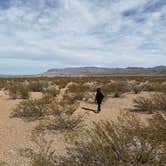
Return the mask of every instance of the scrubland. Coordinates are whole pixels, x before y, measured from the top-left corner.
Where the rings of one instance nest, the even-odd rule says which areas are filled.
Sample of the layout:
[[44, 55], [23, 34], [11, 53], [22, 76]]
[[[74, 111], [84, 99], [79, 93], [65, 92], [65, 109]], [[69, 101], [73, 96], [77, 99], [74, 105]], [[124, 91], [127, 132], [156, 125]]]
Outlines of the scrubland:
[[[0, 165], [37, 166], [82, 166], [86, 165], [91, 166], [162, 166], [166, 165], [166, 76], [154, 77], [135, 76], [113, 77], [106, 76], [104, 77], [52, 77], [0, 78]], [[95, 92], [99, 86], [105, 95], [101, 113], [96, 113]]]

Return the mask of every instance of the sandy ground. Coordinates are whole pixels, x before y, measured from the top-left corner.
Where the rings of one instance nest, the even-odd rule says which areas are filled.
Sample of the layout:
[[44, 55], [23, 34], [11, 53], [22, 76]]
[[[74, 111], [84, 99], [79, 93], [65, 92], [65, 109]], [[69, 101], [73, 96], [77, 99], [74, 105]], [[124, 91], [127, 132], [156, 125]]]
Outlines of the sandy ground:
[[[31, 132], [35, 127], [38, 123], [39, 122], [24, 122], [23, 120], [15, 118], [9, 118], [10, 114], [12, 111], [17, 105], [21, 100], [10, 100], [6, 94], [4, 92], [0, 91], [0, 162], [2, 161], [6, 162], [10, 166], [30, 166], [30, 160], [27, 158], [21, 157], [19, 151], [21, 150], [19, 149], [30, 148], [34, 149], [35, 147], [34, 143], [31, 140]], [[133, 107], [133, 99], [139, 96], [148, 96], [149, 94], [145, 92], [144, 92], [138, 95], [130, 94], [126, 94], [121, 98], [113, 98], [109, 97], [103, 104], [101, 113], [99, 114], [93, 113], [96, 109], [96, 105], [92, 104], [88, 104], [84, 102], [81, 102], [80, 107], [77, 111], [78, 115], [80, 111], [82, 113], [84, 112], [89, 114], [85, 116], [85, 122], [89, 127], [93, 121], [105, 120], [112, 121], [110, 120], [116, 121], [118, 116], [119, 116], [121, 111], [129, 111], [127, 110]], [[150, 115], [140, 114], [139, 113], [139, 117], [140, 117], [142, 121], [146, 122], [146, 119], [150, 117]], [[57, 149], [63, 149], [63, 145], [58, 142], [62, 138], [57, 136]], [[41, 93], [33, 93], [31, 94], [33, 98], [37, 98], [41, 97]], [[56, 137], [55, 135], [52, 137]]]
[[[7, 163], [11, 163], [8, 165], [15, 166], [22, 166], [30, 164], [27, 160], [19, 155], [19, 149], [25, 148], [29, 148], [33, 147], [33, 145], [30, 138], [32, 129], [36, 126], [36, 122], [25, 122], [20, 119], [14, 118], [10, 118], [10, 114], [12, 111], [17, 105], [22, 100], [13, 100], [9, 99], [7, 95], [3, 92], [1, 90], [0, 95], [0, 161], [4, 161]], [[32, 94], [33, 98], [39, 97], [40, 95], [39, 93], [36, 93]]]
[[143, 123], [147, 124], [147, 118], [148, 120], [151, 116], [152, 115], [141, 113], [137, 113], [129, 111], [130, 110], [134, 107], [133, 104], [133, 100], [137, 98], [138, 97], [149, 97], [149, 93], [145, 92], [143, 92], [141, 93], [136, 95], [131, 93], [127, 93], [125, 94], [120, 98], [114, 98], [108, 97], [102, 105], [101, 109], [102, 108], [100, 113], [98, 114], [94, 113], [97, 109], [97, 105], [92, 104], [88, 104], [84, 102], [82, 102], [80, 107], [79, 110], [79, 111], [83, 111], [83, 110], [88, 113], [88, 117], [87, 115], [86, 118], [85, 122], [88, 126], [92, 124], [93, 121], [97, 122], [102, 120], [113, 121], [117, 122], [117, 117], [121, 115], [121, 113], [130, 112], [128, 113], [133, 114], [139, 117], [139, 118]]

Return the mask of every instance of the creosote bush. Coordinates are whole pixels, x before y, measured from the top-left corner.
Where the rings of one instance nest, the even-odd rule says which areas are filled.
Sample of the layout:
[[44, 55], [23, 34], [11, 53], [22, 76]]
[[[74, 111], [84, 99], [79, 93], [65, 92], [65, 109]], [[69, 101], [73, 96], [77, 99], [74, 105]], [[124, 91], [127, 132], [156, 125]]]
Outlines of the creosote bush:
[[42, 92], [43, 88], [43, 84], [41, 82], [37, 81], [33, 82], [32, 81], [29, 85], [29, 87], [30, 91], [35, 92]]
[[36, 100], [31, 99], [23, 101], [18, 105], [16, 109], [12, 112], [11, 117], [15, 117], [22, 118], [29, 120], [35, 120], [46, 115], [48, 112], [48, 108], [47, 108], [50, 103], [51, 103], [52, 99], [47, 96], [42, 97], [44, 98], [38, 99], [34, 99]]
[[115, 81], [117, 82], [113, 82], [108, 84], [104, 84], [101, 88], [105, 95], [106, 96], [112, 94], [113, 94], [113, 97], [117, 98], [121, 96], [123, 93], [128, 92], [130, 91], [130, 87], [127, 81]]
[[1, 79], [0, 84], [0, 89], [1, 91], [4, 87], [5, 89], [5, 81], [2, 81]]
[[90, 90], [88, 89], [90, 89], [88, 85], [83, 85], [85, 84], [81, 85], [83, 84], [77, 84], [75, 83], [74, 85], [74, 83], [68, 86], [68, 92], [78, 93], [79, 92], [85, 93], [86, 92]]
[[73, 115], [75, 112], [77, 108], [77, 106], [76, 104], [70, 105], [64, 105], [64, 103], [58, 103], [60, 104], [52, 103], [54, 104], [50, 105], [50, 109], [52, 112], [52, 116], [53, 114], [54, 118], [47, 127], [49, 129], [54, 130], [58, 130], [73, 131], [79, 129], [81, 126], [82, 118], [84, 117], [80, 116], [75, 116]]
[[69, 96], [67, 97], [72, 98], [78, 100], [82, 100], [86, 92], [88, 92], [90, 88], [89, 87], [88, 85], [84, 85], [83, 83], [83, 85], [81, 84], [71, 83], [67, 88], [67, 92], [66, 97]]
[[42, 134], [37, 137], [38, 138], [33, 139], [33, 140], [39, 149], [40, 153], [34, 153], [31, 157], [33, 161], [32, 164], [32, 166], [55, 166], [54, 159], [53, 161], [53, 156], [55, 152], [55, 151], [51, 149], [52, 141], [47, 142], [45, 138], [44, 138]]
[[[32, 163], [42, 163], [39, 161], [51, 161], [51, 165], [47, 166], [64, 166], [73, 165], [82, 166], [86, 165], [93, 166], [117, 166], [121, 165], [128, 166], [164, 166], [166, 163], [166, 155], [165, 157], [166, 149], [166, 119], [160, 114], [155, 114], [149, 122], [149, 126], [144, 126], [137, 118], [131, 115], [126, 114], [118, 118], [118, 123], [110, 122], [106, 122], [94, 123], [94, 128], [86, 131], [83, 138], [81, 137], [70, 140], [70, 144], [67, 148], [67, 155], [56, 155], [53, 153], [49, 153], [50, 155], [47, 154], [44, 158], [37, 158], [32, 161]], [[37, 155], [42, 156], [43, 151]], [[47, 160], [48, 156], [52, 160]], [[38, 164], [34, 166], [40, 166]]]
[[165, 114], [166, 112], [166, 94], [158, 93], [154, 94], [156, 95], [152, 95], [152, 99], [154, 104], [154, 108], [156, 108], [156, 109], [164, 112]]
[[152, 99], [150, 98], [140, 97], [134, 100], [134, 105], [135, 109], [134, 107], [133, 111], [140, 112], [153, 113], [154, 109], [154, 105]]
[[155, 84], [153, 83], [147, 82], [149, 83], [145, 83], [141, 85], [143, 91], [155, 91], [156, 89]]
[[134, 100], [134, 104], [135, 108], [134, 107], [133, 111], [140, 112], [153, 113], [157, 111], [163, 111], [165, 114], [166, 110], [166, 95], [161, 93], [156, 93], [152, 95], [148, 98], [144, 97], [140, 97]]
[[161, 92], [166, 93], [166, 83], [162, 83], [164, 84], [156, 84], [156, 91], [157, 91]]
[[80, 129], [82, 127], [83, 115], [74, 115], [75, 112], [78, 106], [78, 103], [70, 103], [70, 104], [64, 100], [65, 101], [57, 102], [54, 100], [48, 107], [49, 113], [51, 116], [50, 120], [49, 118], [38, 126], [36, 129], [39, 130], [50, 130], [59, 131], [57, 130], [68, 132], [72, 131], [76, 131]]
[[44, 94], [49, 95], [53, 97], [56, 97], [59, 93], [61, 91], [53, 87], [51, 88], [49, 88], [43, 91]]
[[142, 88], [141, 86], [135, 85], [132, 87], [133, 92], [136, 94], [140, 93], [143, 89]]
[[17, 98], [24, 99], [28, 99], [29, 97], [29, 91], [28, 87], [21, 85], [10, 85], [8, 89], [10, 98], [13, 99], [19, 99]]

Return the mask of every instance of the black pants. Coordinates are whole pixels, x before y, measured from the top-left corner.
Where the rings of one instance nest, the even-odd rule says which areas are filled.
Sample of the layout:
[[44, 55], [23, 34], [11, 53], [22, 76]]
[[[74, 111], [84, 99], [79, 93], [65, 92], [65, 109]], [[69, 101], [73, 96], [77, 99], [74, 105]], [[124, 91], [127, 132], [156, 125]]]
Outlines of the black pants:
[[101, 102], [96, 103], [98, 104], [98, 108], [97, 111], [100, 112], [101, 110]]

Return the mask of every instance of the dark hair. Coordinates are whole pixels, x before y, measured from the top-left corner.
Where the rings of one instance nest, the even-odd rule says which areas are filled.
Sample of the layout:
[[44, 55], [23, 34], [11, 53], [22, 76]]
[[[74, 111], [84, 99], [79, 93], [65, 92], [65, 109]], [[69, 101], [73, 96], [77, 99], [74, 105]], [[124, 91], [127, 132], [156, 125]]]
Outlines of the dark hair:
[[97, 92], [100, 92], [101, 90], [101, 88], [97, 88]]

